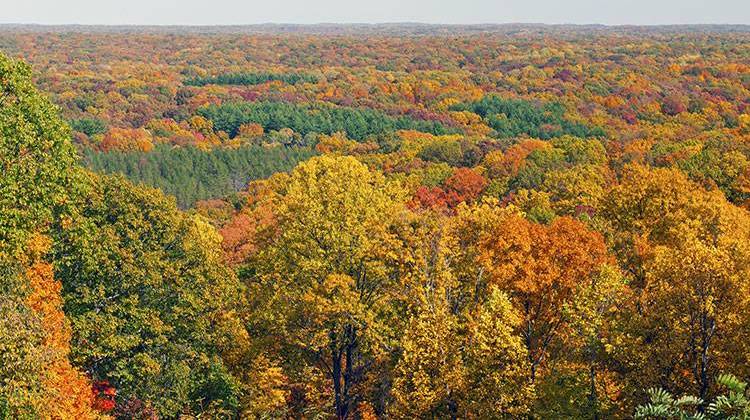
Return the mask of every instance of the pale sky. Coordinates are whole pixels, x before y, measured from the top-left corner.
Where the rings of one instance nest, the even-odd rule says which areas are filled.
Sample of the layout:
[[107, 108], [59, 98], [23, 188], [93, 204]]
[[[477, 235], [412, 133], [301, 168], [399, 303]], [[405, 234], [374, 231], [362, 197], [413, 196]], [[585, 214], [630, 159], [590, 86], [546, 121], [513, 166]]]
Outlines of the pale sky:
[[456, 23], [518, 23], [635, 24], [639, 25], [709, 23], [750, 24], [750, 0], [181, 0], [0, 0], [0, 23], [81, 24], [116, 24], [209, 25], [271, 23], [371, 23], [394, 22]]

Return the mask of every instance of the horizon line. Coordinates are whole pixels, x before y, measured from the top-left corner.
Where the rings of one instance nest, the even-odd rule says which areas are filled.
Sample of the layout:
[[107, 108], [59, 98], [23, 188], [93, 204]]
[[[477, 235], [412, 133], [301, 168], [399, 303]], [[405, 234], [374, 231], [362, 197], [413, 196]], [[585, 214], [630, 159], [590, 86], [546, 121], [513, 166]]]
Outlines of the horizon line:
[[27, 26], [58, 27], [63, 26], [86, 27], [241, 27], [264, 26], [371, 26], [404, 25], [434, 26], [443, 27], [476, 27], [499, 26], [569, 26], [588, 27], [592, 26], [607, 27], [675, 27], [698, 26], [717, 26], [750, 27], [750, 23], [708, 23], [704, 22], [690, 23], [615, 23], [559, 23], [537, 22], [490, 22], [468, 23], [451, 23], [416, 21], [351, 22], [311, 22], [307, 23], [291, 22], [270, 22], [244, 23], [144, 23], [49, 23], [27, 22], [0, 22], [0, 26]]

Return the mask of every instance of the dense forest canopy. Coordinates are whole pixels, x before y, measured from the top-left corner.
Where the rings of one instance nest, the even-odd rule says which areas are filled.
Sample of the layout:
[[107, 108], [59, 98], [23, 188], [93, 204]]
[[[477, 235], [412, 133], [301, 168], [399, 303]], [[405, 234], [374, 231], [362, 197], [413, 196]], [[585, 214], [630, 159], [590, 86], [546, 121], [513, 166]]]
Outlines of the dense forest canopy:
[[229, 74], [222, 74], [215, 76], [208, 76], [189, 78], [182, 82], [186, 85], [199, 86], [204, 86], [209, 84], [228, 85], [259, 85], [267, 82], [278, 81], [290, 84], [295, 84], [303, 82], [310, 83], [316, 83], [318, 79], [314, 76], [302, 73], [282, 73], [278, 74], [274, 73], [231, 73]]
[[750, 282], [750, 31], [745, 26], [651, 27], [359, 25], [279, 26], [195, 28], [0, 27], [0, 418], [327, 418], [364, 420], [378, 418], [564, 418], [722, 419], [750, 417]]
[[299, 162], [311, 157], [315, 152], [308, 147], [277, 147], [267, 148], [256, 145], [244, 145], [237, 148], [215, 148], [207, 151], [191, 146], [177, 148], [159, 144], [151, 152], [114, 150], [106, 152], [97, 152], [90, 149], [84, 149], [84, 161], [94, 171], [105, 173], [119, 173], [136, 183], [140, 183], [155, 187], [170, 195], [175, 196], [180, 207], [189, 208], [197, 201], [227, 196], [244, 188], [250, 180], [265, 178], [277, 172], [290, 170]]

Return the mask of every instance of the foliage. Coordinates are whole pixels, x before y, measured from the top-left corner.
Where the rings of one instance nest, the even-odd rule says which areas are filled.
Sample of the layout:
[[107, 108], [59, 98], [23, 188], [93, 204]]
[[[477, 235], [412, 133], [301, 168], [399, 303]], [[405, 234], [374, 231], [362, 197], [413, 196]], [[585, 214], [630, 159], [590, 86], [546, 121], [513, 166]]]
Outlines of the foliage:
[[118, 404], [134, 398], [151, 404], [161, 416], [175, 416], [184, 411], [198, 413], [208, 410], [237, 411], [237, 382], [220, 360], [223, 348], [232, 343], [233, 314], [239, 301], [240, 286], [232, 272], [222, 265], [218, 233], [206, 222], [178, 211], [174, 202], [155, 190], [135, 187], [118, 177], [99, 178], [91, 173], [86, 179], [90, 192], [76, 204], [80, 211], [60, 226], [54, 252], [56, 277], [62, 281], [66, 312], [72, 321], [73, 335], [71, 359], [98, 380], [106, 380], [116, 388]]
[[555, 219], [549, 226], [536, 225], [517, 216], [511, 216], [504, 222], [488, 232], [486, 237], [479, 239], [480, 252], [479, 261], [486, 270], [490, 283], [507, 292], [516, 302], [522, 314], [524, 327], [520, 332], [529, 353], [529, 380], [534, 383], [538, 370], [557, 357], [552, 350], [556, 348], [555, 342], [567, 321], [561, 312], [562, 308], [574, 298], [574, 293], [578, 286], [589, 279], [608, 260], [607, 251], [601, 235], [589, 231], [581, 224], [568, 218]]
[[232, 137], [237, 135], [242, 124], [255, 123], [259, 124], [266, 130], [279, 130], [287, 127], [304, 136], [310, 133], [317, 133], [330, 135], [339, 132], [343, 132], [353, 139], [362, 141], [368, 137], [402, 129], [412, 129], [437, 134], [445, 134], [449, 130], [440, 123], [414, 119], [407, 117], [392, 117], [374, 110], [320, 105], [303, 105], [281, 102], [264, 102], [251, 103], [232, 103], [202, 108], [199, 114], [212, 121], [216, 129], [224, 131]]
[[605, 134], [601, 128], [590, 128], [578, 123], [573, 123], [564, 117], [565, 109], [562, 104], [554, 102], [539, 104], [524, 100], [503, 98], [495, 95], [485, 96], [481, 101], [452, 107], [456, 111], [470, 111], [482, 117], [494, 131], [494, 135], [499, 138], [514, 137], [525, 135], [536, 138], [547, 139], [560, 136], [566, 134], [580, 137], [599, 136]]
[[59, 118], [55, 107], [33, 87], [29, 66], [19, 61], [13, 61], [0, 54], [0, 173], [0, 209], [3, 215], [0, 219], [0, 240], [4, 251], [11, 255], [24, 245], [30, 234], [37, 230], [42, 230], [64, 209], [73, 175], [71, 169], [74, 164], [74, 150], [68, 139], [70, 131]]
[[387, 340], [391, 335], [386, 318], [389, 314], [389, 297], [394, 287], [394, 264], [398, 256], [399, 243], [392, 230], [403, 210], [403, 194], [396, 185], [387, 184], [381, 174], [370, 172], [366, 167], [352, 158], [317, 157], [297, 166], [279, 192], [277, 235], [251, 259], [253, 276], [245, 278], [264, 299], [259, 301], [258, 314], [267, 325], [259, 324], [253, 330], [279, 336], [282, 352], [276, 356], [286, 360], [285, 372], [291, 381], [305, 381], [310, 368], [325, 376], [333, 415], [345, 419], [362, 400], [364, 383], [374, 362], [384, 358]]
[[74, 154], [67, 137], [69, 131], [61, 121], [54, 106], [33, 87], [29, 67], [22, 62], [10, 60], [0, 53], [0, 164], [3, 174], [0, 178], [0, 296], [0, 401], [0, 415], [4, 418], [96, 418], [92, 392], [87, 378], [69, 363], [70, 326], [62, 310], [59, 282], [53, 277], [52, 267], [45, 258], [50, 246], [49, 227], [68, 210], [68, 202], [74, 190], [68, 183], [74, 178]]
[[750, 417], [750, 402], [746, 391], [747, 385], [732, 374], [722, 374], [716, 380], [725, 390], [725, 394], [719, 395], [706, 406], [702, 399], [687, 395], [676, 399], [668, 392], [662, 389], [654, 388], [648, 390], [650, 402], [637, 407], [635, 414], [636, 419], [745, 419]]
[[[610, 222], [613, 247], [622, 267], [631, 273], [631, 285], [637, 297], [628, 311], [632, 313], [625, 327], [638, 337], [636, 347], [629, 340], [618, 357], [627, 367], [627, 383], [634, 388], [664, 387], [670, 392], [696, 395], [703, 400], [716, 389], [713, 379], [721, 372], [735, 367], [744, 376], [744, 356], [735, 350], [743, 345], [745, 323], [750, 314], [743, 281], [750, 259], [746, 245], [750, 232], [750, 221], [746, 212], [728, 203], [721, 193], [704, 191], [677, 171], [664, 169], [651, 170], [640, 166], [627, 167], [620, 185], [609, 194], [603, 205], [603, 216]], [[648, 349], [648, 357], [641, 356], [643, 349]]]
[[[746, 385], [722, 371], [749, 378], [750, 272], [750, 69], [747, 62], [748, 31], [739, 27], [624, 28], [497, 26], [443, 28], [395, 25], [342, 28], [257, 28], [261, 32], [168, 28], [163, 31], [8, 28], [0, 33], [2, 48], [31, 62], [48, 101], [34, 90], [27, 65], [0, 57], [0, 418], [175, 418], [630, 418], [631, 414], [715, 418], [747, 418]], [[177, 200], [114, 176], [94, 175], [77, 166], [70, 136], [85, 165], [101, 173], [122, 173], [135, 183], [158, 187]], [[73, 130], [64, 127], [53, 101]]]
[[97, 135], [103, 134], [107, 132], [107, 128], [106, 124], [103, 120], [95, 118], [81, 118], [70, 122], [70, 125], [73, 130], [86, 134], [89, 138]]
[[249, 181], [267, 177], [276, 172], [287, 171], [299, 162], [307, 159], [314, 154], [308, 148], [280, 147], [243, 146], [236, 149], [215, 149], [208, 152], [192, 147], [174, 148], [164, 145], [158, 145], [153, 151], [147, 152], [136, 151], [130, 152], [113, 151], [109, 152], [86, 152], [84, 158], [90, 168], [95, 171], [108, 174], [122, 174], [135, 183], [157, 188], [168, 194], [175, 196], [180, 207], [185, 208], [191, 207], [196, 201], [224, 197], [245, 187]]
[[246, 73], [238, 73], [222, 74], [211, 77], [196, 77], [190, 78], [184, 81], [184, 85], [197, 86], [204, 86], [209, 84], [226, 85], [255, 85], [270, 82], [278, 81], [289, 84], [306, 83], [317, 83], [317, 77], [303, 73]]

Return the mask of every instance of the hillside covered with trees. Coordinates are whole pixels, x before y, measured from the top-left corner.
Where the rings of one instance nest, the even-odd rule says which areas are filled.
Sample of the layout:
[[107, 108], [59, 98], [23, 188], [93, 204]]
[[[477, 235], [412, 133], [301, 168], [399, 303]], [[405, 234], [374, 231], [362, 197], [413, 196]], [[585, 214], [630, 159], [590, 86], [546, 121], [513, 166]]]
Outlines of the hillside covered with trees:
[[726, 419], [750, 417], [750, 212], [750, 31], [743, 27], [606, 28], [503, 26], [497, 27], [416, 28], [275, 30], [252, 32], [226, 28], [212, 32], [174, 28], [130, 30], [0, 27], [0, 418], [150, 419], [161, 418], [427, 419], [558, 418]]

